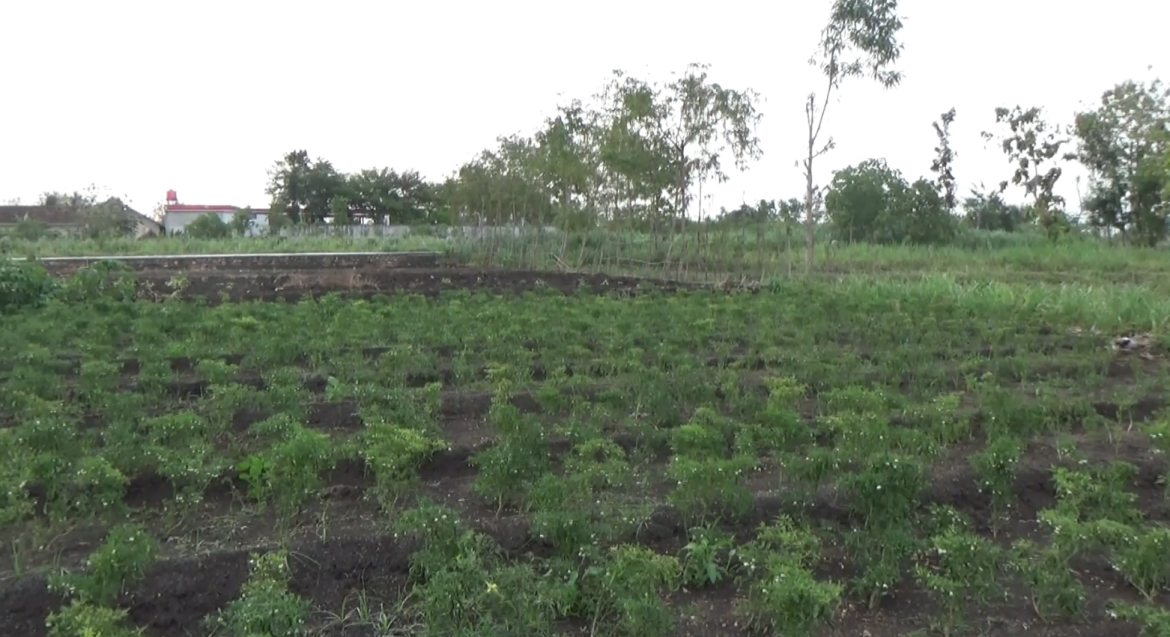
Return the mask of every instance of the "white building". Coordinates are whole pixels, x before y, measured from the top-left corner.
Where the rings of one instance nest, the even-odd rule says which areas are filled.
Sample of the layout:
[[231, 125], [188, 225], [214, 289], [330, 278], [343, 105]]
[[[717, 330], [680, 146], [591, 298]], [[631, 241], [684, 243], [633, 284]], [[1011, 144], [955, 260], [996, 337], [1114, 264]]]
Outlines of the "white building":
[[163, 227], [167, 235], [183, 233], [186, 227], [201, 217], [208, 215], [216, 215], [225, 223], [229, 224], [233, 222], [237, 214], [249, 212], [252, 222], [248, 232], [249, 236], [265, 234], [268, 228], [268, 210], [253, 210], [227, 205], [203, 205], [179, 204], [176, 191], [170, 190], [167, 194], [167, 201], [164, 207]]

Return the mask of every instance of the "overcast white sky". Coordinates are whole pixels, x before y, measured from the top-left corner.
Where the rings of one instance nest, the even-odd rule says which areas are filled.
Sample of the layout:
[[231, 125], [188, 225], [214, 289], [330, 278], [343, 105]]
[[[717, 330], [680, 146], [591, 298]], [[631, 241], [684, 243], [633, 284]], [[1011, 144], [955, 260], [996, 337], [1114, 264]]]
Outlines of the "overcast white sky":
[[[715, 189], [709, 208], [800, 195], [804, 97], [823, 88], [823, 82], [807, 64], [828, 13], [829, 0], [786, 3], [726, 0], [714, 4], [640, 0], [555, 4], [535, 0], [293, 3], [270, 0], [204, 0], [200, 2], [11, 0], [0, 3], [0, 81], [0, 200], [33, 203], [43, 191], [83, 189], [91, 183], [149, 213], [173, 187], [185, 203], [265, 206], [266, 171], [284, 152], [304, 148], [346, 172], [380, 165], [441, 179], [504, 134], [533, 132], [559, 103], [596, 93], [616, 67], [650, 79], [664, 79], [690, 62], [710, 62], [712, 79], [732, 88], [753, 88], [761, 94], [763, 160]], [[1170, 23], [1170, 1], [1114, 0], [1108, 3], [1072, 3], [1055, 0], [990, 0], [955, 2], [902, 0], [905, 83], [890, 92], [856, 80], [831, 103], [825, 128], [839, 146], [819, 163], [818, 182], [827, 184], [832, 170], [872, 157], [883, 157], [911, 178], [927, 173], [935, 141], [930, 123], [952, 106], [957, 109], [954, 137], [957, 176], [964, 185], [997, 183], [1010, 173], [1005, 157], [978, 136], [992, 125], [995, 106], [1043, 106], [1052, 118], [1068, 123], [1077, 107], [1125, 79], [1170, 78], [1165, 26]], [[1074, 170], [1068, 168], [1062, 190], [1075, 207]]]

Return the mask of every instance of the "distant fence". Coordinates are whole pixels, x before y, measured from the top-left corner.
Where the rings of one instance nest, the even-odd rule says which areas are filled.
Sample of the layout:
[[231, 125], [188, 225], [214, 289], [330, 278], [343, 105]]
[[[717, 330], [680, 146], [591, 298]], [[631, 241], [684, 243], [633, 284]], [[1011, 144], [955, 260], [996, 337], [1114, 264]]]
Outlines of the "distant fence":
[[559, 232], [556, 227], [528, 225], [522, 226], [417, 226], [369, 224], [367, 225], [329, 225], [295, 226], [283, 228], [279, 231], [279, 235], [285, 237], [305, 237], [398, 238], [409, 236], [434, 237], [448, 239], [481, 239], [495, 237], [517, 237], [534, 234]]

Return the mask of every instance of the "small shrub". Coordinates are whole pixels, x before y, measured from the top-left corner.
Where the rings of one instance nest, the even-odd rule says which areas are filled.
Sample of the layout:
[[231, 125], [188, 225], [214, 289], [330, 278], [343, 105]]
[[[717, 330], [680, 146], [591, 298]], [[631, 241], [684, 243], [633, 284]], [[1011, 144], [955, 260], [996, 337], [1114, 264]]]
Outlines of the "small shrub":
[[915, 579], [935, 598], [940, 610], [937, 621], [944, 636], [948, 637], [953, 634], [964, 618], [964, 612], [974, 603], [985, 603], [999, 585], [999, 576], [1004, 557], [1000, 549], [985, 538], [970, 533], [951, 531], [932, 538], [926, 551], [921, 553], [915, 569]]
[[601, 628], [607, 634], [625, 637], [664, 637], [672, 633], [674, 628], [673, 614], [661, 596], [663, 592], [678, 585], [682, 567], [674, 557], [659, 555], [644, 547], [623, 545], [611, 548], [599, 562], [587, 568], [581, 582], [582, 603], [594, 634]]
[[78, 601], [105, 606], [113, 606], [126, 586], [141, 580], [158, 555], [159, 543], [141, 524], [124, 524], [112, 528], [101, 545], [88, 557], [84, 573], [64, 573], [50, 578], [50, 588], [68, 595]]
[[970, 460], [978, 475], [980, 490], [990, 495], [992, 506], [992, 528], [994, 533], [999, 530], [1000, 523], [1006, 515], [1011, 503], [1014, 499], [1013, 485], [1018, 461], [1023, 451], [1023, 445], [1017, 438], [1001, 435], [992, 440], [983, 451], [972, 456]]
[[46, 621], [50, 637], [140, 637], [145, 629], [128, 627], [127, 611], [123, 609], [113, 609], [74, 599], [70, 604], [50, 614]]
[[730, 561], [734, 556], [732, 550], [734, 543], [730, 535], [717, 529], [709, 527], [696, 527], [688, 530], [689, 542], [683, 547], [680, 559], [683, 584], [698, 588], [717, 584], [729, 574]]
[[1012, 564], [1030, 590], [1030, 601], [1038, 617], [1045, 621], [1058, 617], [1073, 617], [1082, 613], [1086, 599], [1085, 587], [1070, 568], [1067, 558], [1052, 546], [1040, 547], [1027, 540], [1020, 540], [1013, 546]]
[[753, 633], [805, 636], [813, 634], [834, 616], [844, 588], [836, 583], [817, 581], [812, 573], [821, 553], [820, 540], [810, 531], [795, 524], [791, 519], [782, 516], [771, 524], [761, 525], [754, 540], [735, 551], [740, 565], [740, 577], [748, 589], [736, 609]]
[[231, 637], [299, 637], [305, 634], [305, 625], [312, 609], [308, 601], [288, 591], [289, 573], [287, 554], [283, 550], [260, 555], [253, 555], [251, 561], [251, 574], [243, 586], [240, 597], [231, 603], [222, 611], [206, 620], [209, 626], [216, 634]]
[[10, 314], [25, 308], [34, 308], [43, 306], [59, 288], [59, 282], [52, 278], [40, 264], [0, 259], [0, 314]]
[[232, 225], [223, 221], [217, 214], [204, 214], [188, 225], [184, 229], [184, 234], [193, 239], [209, 240], [230, 238], [233, 233]]
[[1158, 592], [1170, 586], [1170, 529], [1162, 526], [1154, 526], [1149, 528], [1133, 529], [1125, 533], [1122, 539], [1112, 551], [1112, 564], [1117, 571], [1148, 600], [1153, 600]]

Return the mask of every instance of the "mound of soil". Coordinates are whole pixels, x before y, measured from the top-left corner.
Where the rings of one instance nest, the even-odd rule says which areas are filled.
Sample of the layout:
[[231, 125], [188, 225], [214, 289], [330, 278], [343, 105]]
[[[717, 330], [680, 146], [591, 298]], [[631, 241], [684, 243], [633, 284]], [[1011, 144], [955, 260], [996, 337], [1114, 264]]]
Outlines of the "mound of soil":
[[39, 261], [52, 275], [65, 276], [83, 267], [104, 261], [116, 261], [137, 272], [149, 271], [190, 272], [268, 272], [301, 269], [320, 270], [398, 268], [433, 268], [443, 266], [441, 253], [434, 252], [364, 253], [293, 253], [269, 254], [177, 255], [119, 256], [101, 257], [60, 257], [43, 259]]
[[368, 298], [381, 294], [405, 293], [435, 295], [445, 291], [464, 289], [497, 293], [519, 293], [549, 289], [570, 293], [583, 289], [598, 294], [629, 294], [652, 289], [671, 291], [683, 289], [700, 289], [700, 285], [597, 274], [458, 268], [411, 268], [406, 269], [354, 270], [307, 270], [258, 273], [192, 272], [186, 275], [185, 282], [176, 281], [174, 272], [147, 271], [138, 275], [146, 293], [161, 298], [177, 293], [184, 298], [206, 298], [209, 302], [270, 301], [278, 300], [291, 301], [332, 293], [341, 293], [352, 298]]

